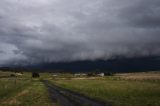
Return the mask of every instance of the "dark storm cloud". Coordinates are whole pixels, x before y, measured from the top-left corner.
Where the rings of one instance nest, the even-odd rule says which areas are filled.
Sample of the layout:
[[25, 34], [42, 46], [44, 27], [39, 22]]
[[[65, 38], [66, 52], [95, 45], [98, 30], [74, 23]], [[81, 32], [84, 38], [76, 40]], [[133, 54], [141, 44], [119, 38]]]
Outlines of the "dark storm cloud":
[[135, 1], [127, 0], [79, 0], [81, 1], [73, 0], [7, 0], [0, 0], [0, 52], [0, 56], [2, 57], [0, 60], [0, 64], [4, 64], [15, 61], [16, 64], [24, 62], [30, 64], [40, 62], [51, 62], [64, 61], [85, 60], [108, 59], [118, 55], [129, 57], [138, 56], [155, 55], [159, 55], [160, 51], [159, 46], [160, 48], [160, 12], [160, 0], [133, 0]]

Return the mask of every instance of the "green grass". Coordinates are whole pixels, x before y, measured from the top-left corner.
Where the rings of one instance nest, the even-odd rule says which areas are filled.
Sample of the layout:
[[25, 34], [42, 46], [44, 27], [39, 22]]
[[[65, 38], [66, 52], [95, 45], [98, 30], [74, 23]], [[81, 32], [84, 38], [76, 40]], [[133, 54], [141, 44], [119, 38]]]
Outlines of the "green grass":
[[[160, 106], [160, 82], [159, 77], [156, 72], [156, 77], [152, 79], [150, 79], [151, 74], [150, 73], [146, 75], [146, 73], [141, 74], [139, 77], [139, 73], [133, 74], [118, 75], [110, 77], [101, 78], [89, 79], [85, 77], [81, 79], [76, 78], [73, 74], [61, 74], [57, 73], [58, 77], [53, 77], [51, 73], [40, 73], [40, 78], [35, 79], [31, 78], [32, 74], [28, 72], [24, 72], [23, 74], [19, 76], [15, 73], [9, 72], [0, 72], [0, 106], [57, 106], [57, 104], [52, 102], [49, 96], [49, 92], [48, 92], [46, 87], [45, 86], [41, 81], [41, 79], [49, 80], [55, 84], [62, 87], [75, 91], [91, 98], [93, 98], [110, 104], [114, 106]], [[10, 77], [10, 74], [16, 74], [17, 76], [16, 78], [12, 77]], [[15, 82], [15, 78], [16, 80], [16, 85]]]
[[79, 80], [78, 79], [74, 80], [55, 80], [51, 82], [53, 82], [59, 86], [75, 91], [92, 98], [96, 98], [97, 99], [113, 105], [114, 106], [160, 106], [160, 81], [135, 81], [118, 79], [113, 77], [109, 77], [111, 78], [99, 79], [91, 80], [87, 79]]
[[57, 105], [55, 103], [54, 105], [49, 97], [49, 92], [48, 94], [47, 89], [44, 85], [40, 80], [33, 80], [32, 83], [33, 84], [26, 89], [27, 93], [23, 95], [23, 99], [22, 97], [17, 98], [17, 101], [21, 101], [20, 102], [19, 104], [23, 106], [51, 106], [55, 105], [53, 106]]
[[[47, 89], [43, 83], [41, 82], [40, 78], [34, 79], [31, 77], [31, 73], [27, 72], [26, 72], [19, 76], [15, 77], [10, 77], [11, 74], [15, 74], [16, 76], [16, 73], [10, 72], [0, 72], [0, 76], [6, 76], [0, 78], [0, 106], [57, 106], [57, 104], [52, 102], [52, 101], [50, 98], [49, 93]], [[49, 76], [49, 74], [45, 73], [46, 74], [41, 74], [42, 76], [42, 78], [48, 78]]]
[[28, 80], [16, 79], [16, 83], [15, 80], [15, 78], [8, 78], [6, 79], [0, 79], [0, 100], [5, 99], [16, 94], [18, 92], [22, 90], [27, 86], [28, 86], [30, 81]]
[[44, 85], [39, 79], [29, 79], [31, 80], [26, 80], [17, 81], [19, 82], [15, 85], [12, 83], [10, 83], [14, 81], [1, 81], [0, 84], [2, 84], [7, 87], [0, 87], [0, 106], [31, 106], [56, 106], [56, 104], [52, 102], [49, 96], [49, 94], [46, 87]]

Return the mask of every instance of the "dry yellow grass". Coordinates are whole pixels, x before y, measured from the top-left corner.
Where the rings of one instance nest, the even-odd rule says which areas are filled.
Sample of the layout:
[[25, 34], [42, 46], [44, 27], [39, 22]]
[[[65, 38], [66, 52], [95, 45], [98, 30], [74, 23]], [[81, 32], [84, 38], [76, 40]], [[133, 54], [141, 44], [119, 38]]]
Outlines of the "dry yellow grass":
[[127, 79], [140, 80], [160, 80], [160, 72], [141, 72], [137, 73], [126, 73], [116, 74], [116, 77], [121, 77], [119, 78]]
[[20, 102], [16, 100], [18, 99], [16, 98], [23, 97], [23, 95], [24, 95], [29, 92], [28, 91], [27, 89], [25, 90], [24, 90], [20, 92], [15, 96], [3, 101], [2, 104], [16, 105], [17, 103], [17, 105], [21, 103]]

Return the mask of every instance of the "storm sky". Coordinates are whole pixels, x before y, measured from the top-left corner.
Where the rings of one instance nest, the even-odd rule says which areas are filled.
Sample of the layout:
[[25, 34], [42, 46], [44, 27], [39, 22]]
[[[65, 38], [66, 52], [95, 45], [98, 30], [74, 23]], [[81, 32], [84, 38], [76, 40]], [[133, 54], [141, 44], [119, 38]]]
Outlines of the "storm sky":
[[69, 61], [86, 60], [91, 60], [102, 59], [106, 60], [116, 56], [134, 57], [137, 56], [156, 56], [160, 54], [160, 0], [0, 0], [0, 65], [9, 64], [7, 63], [18, 64], [32, 64], [36, 63], [59, 62]]

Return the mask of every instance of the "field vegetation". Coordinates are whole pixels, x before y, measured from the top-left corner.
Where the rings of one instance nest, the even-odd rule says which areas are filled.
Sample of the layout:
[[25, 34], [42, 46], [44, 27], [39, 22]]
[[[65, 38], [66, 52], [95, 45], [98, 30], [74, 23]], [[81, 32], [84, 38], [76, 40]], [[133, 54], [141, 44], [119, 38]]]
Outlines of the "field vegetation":
[[74, 74], [64, 73], [39, 73], [40, 77], [38, 78], [32, 78], [32, 73], [28, 72], [19, 73], [7, 72], [0, 72], [0, 106], [58, 106], [58, 104], [53, 100], [51, 100], [49, 92], [47, 88], [42, 81], [43, 80], [47, 80], [51, 82], [52, 84], [78, 93], [82, 95], [94, 99], [92, 100], [96, 100], [104, 102], [113, 106], [160, 106], [160, 72], [153, 72], [131, 73], [126, 73], [114, 74], [114, 76], [106, 76], [102, 77], [92, 76], [75, 76]]
[[[63, 80], [65, 79], [57, 80], [52, 80], [53, 83], [64, 88], [77, 92], [78, 92], [83, 95], [87, 96], [91, 98], [97, 99], [104, 102], [108, 103], [114, 106], [159, 106], [160, 104], [160, 81], [158, 76], [156, 75], [160, 73], [152, 73], [150, 77], [150, 73], [133, 73], [131, 74], [117, 74], [114, 76], [101, 78], [87, 79], [89, 78], [80, 79], [76, 78], [78, 79]], [[129, 77], [127, 76], [133, 76], [131, 77], [127, 78]]]
[[[31, 73], [25, 73], [21, 74], [9, 72], [0, 72], [1, 73], [0, 75], [4, 77], [2, 78], [0, 78], [0, 106], [54, 106], [52, 105], [56, 106], [56, 104], [54, 102], [53, 104], [50, 98], [49, 99], [49, 94], [46, 87], [44, 85], [41, 81], [40, 79], [35, 79], [31, 78]], [[10, 76], [12, 75], [16, 75], [16, 77]]]

